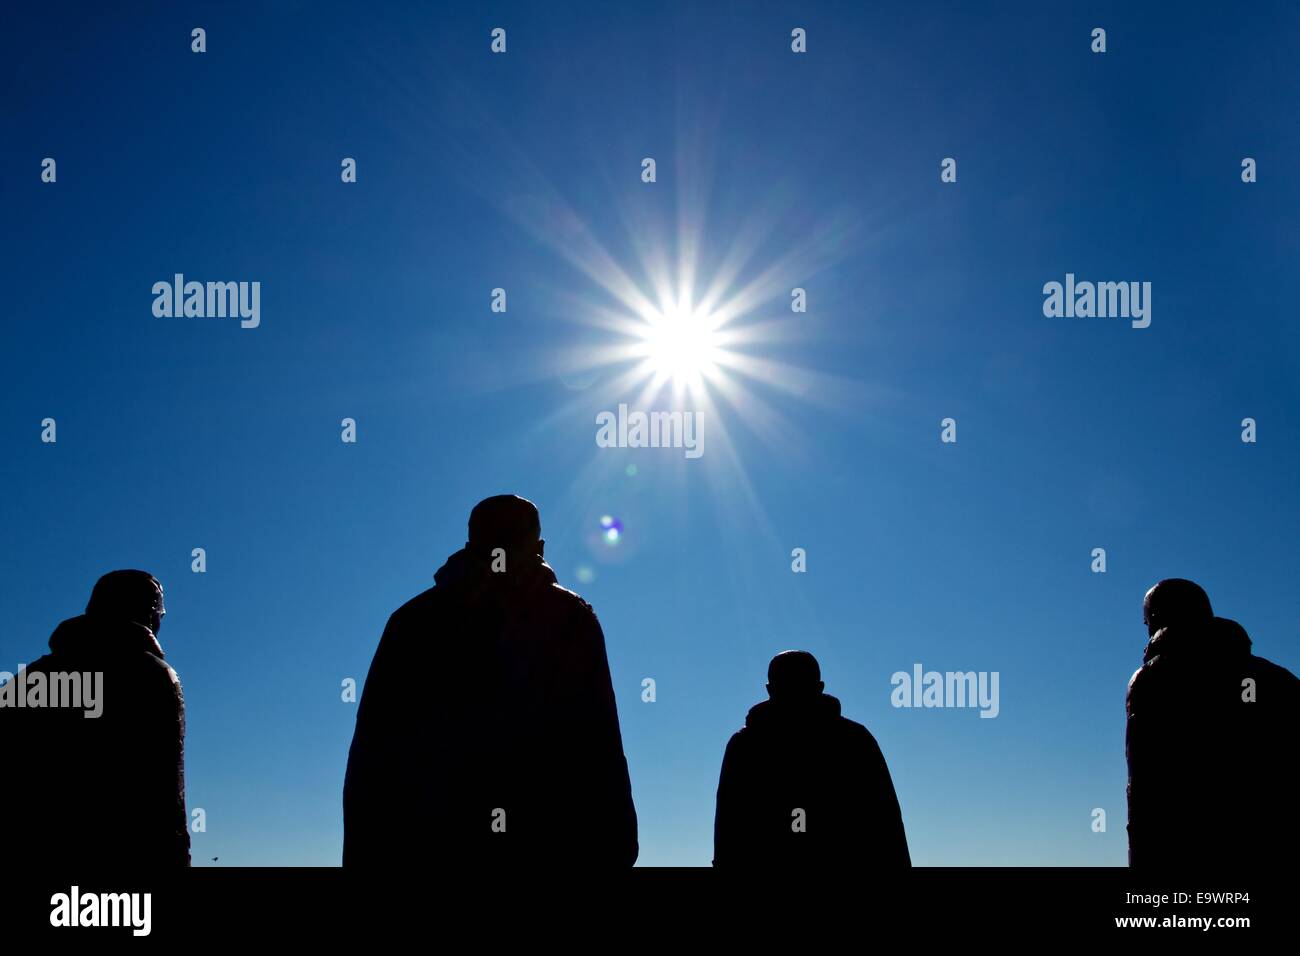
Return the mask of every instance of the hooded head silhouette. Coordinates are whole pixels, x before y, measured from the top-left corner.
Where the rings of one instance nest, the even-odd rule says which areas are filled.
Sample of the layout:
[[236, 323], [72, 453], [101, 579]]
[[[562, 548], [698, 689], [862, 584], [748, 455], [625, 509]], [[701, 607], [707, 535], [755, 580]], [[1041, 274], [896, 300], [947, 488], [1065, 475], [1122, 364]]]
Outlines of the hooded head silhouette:
[[1146, 593], [1143, 603], [1143, 617], [1149, 636], [1166, 627], [1204, 627], [1215, 617], [1208, 596], [1200, 586], [1189, 580], [1175, 578], [1161, 580]]
[[531, 501], [515, 495], [497, 495], [485, 499], [474, 507], [469, 517], [467, 549], [480, 556], [490, 554], [494, 549], [501, 548], [507, 552], [530, 551], [542, 557], [545, 543], [541, 538], [540, 514], [537, 508]]
[[769, 664], [767, 690], [772, 701], [793, 703], [818, 698], [824, 690], [824, 683], [821, 679], [819, 665], [815, 657], [810, 652], [799, 650], [786, 650], [775, 656]]
[[150, 573], [139, 570], [115, 570], [104, 575], [96, 582], [86, 609], [86, 615], [111, 623], [131, 622], [144, 626], [157, 636], [165, 613], [163, 587]]

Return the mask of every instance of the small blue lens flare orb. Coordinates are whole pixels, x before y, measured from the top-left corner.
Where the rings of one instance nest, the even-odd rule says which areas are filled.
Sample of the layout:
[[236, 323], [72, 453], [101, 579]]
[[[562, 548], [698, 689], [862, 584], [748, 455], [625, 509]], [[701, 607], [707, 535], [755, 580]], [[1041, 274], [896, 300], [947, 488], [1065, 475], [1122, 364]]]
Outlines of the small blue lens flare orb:
[[602, 536], [607, 544], [611, 547], [617, 546], [621, 538], [623, 531], [623, 523], [617, 518], [609, 515], [601, 516], [600, 523], [602, 531]]

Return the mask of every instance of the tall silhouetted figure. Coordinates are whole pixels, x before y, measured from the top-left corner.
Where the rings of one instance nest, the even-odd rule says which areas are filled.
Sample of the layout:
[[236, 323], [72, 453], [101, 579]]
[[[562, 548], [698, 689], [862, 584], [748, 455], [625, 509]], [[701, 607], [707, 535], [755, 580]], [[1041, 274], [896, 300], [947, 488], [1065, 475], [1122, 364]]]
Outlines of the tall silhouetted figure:
[[469, 517], [469, 541], [434, 574], [435, 585], [397, 610], [389, 619], [367, 677], [350, 752], [344, 791], [344, 866], [394, 870], [425, 869], [430, 865], [469, 866], [617, 867], [633, 865], [638, 853], [637, 824], [602, 630], [592, 608], [576, 594], [559, 586], [553, 570], [544, 562], [539, 514], [533, 503], [510, 494], [480, 501]]
[[1251, 639], [1237, 622], [1215, 617], [1207, 594], [1197, 585], [1181, 578], [1158, 582], [1144, 597], [1143, 614], [1149, 637], [1143, 663], [1129, 682], [1126, 705], [1127, 725], [1129, 861], [1131, 866], [1230, 871], [1280, 865], [1294, 868], [1300, 848], [1294, 785], [1300, 716], [1300, 681], [1289, 671], [1251, 653]]
[[773, 658], [768, 668], [768, 700], [751, 707], [744, 728], [733, 735], [726, 749], [716, 797], [714, 866], [825, 868], [850, 865], [864, 870], [911, 866], [900, 809], [886, 762], [875, 739], [864, 726], [841, 716], [839, 699], [825, 693], [817, 660], [807, 651], [786, 651]]
[[190, 843], [184, 791], [184, 704], [179, 678], [165, 660], [157, 636], [165, 612], [162, 585], [146, 571], [123, 570], [106, 573], [95, 585], [84, 615], [61, 622], [49, 640], [50, 653], [33, 662], [0, 689], [0, 746], [6, 768], [0, 788], [0, 823], [10, 863], [69, 874], [107, 870], [168, 868], [190, 864]]

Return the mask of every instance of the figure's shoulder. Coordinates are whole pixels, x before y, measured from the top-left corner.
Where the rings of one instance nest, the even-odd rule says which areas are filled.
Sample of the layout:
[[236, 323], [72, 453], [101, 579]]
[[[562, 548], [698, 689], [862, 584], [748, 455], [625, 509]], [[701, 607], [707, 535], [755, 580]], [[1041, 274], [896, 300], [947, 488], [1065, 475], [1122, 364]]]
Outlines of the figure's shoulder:
[[437, 614], [437, 607], [443, 598], [437, 593], [438, 589], [435, 587], [427, 589], [404, 603], [390, 614], [381, 636], [380, 647], [387, 647], [391, 650], [408, 646], [416, 637], [426, 633]]
[[130, 679], [136, 688], [150, 700], [160, 705], [167, 702], [183, 705], [184, 700], [182, 686], [178, 673], [165, 659], [154, 653], [146, 651], [140, 654], [138, 659], [124, 662], [130, 671]]
[[1133, 693], [1135, 688], [1149, 682], [1154, 661], [1144, 663], [1135, 670], [1127, 684], [1127, 690], [1130, 697]]
[[1165, 676], [1169, 669], [1166, 662], [1159, 654], [1144, 662], [1135, 670], [1128, 683], [1125, 696], [1125, 709], [1127, 717], [1132, 717], [1145, 701], [1148, 705], [1154, 699], [1159, 706], [1160, 699], [1166, 696], [1169, 686]]
[[144, 668], [160, 680], [164, 680], [170, 683], [179, 685], [179, 677], [174, 668], [162, 657], [156, 654], [147, 651], [144, 655]]
[[1261, 678], [1271, 684], [1285, 688], [1292, 693], [1300, 693], [1300, 679], [1288, 669], [1265, 658], [1253, 655], [1250, 659], [1252, 670]]
[[729, 736], [724, 755], [734, 756], [745, 752], [754, 738], [753, 731], [743, 726]]
[[576, 592], [564, 587], [557, 582], [553, 582], [546, 587], [545, 592], [552, 600], [560, 601], [591, 610], [591, 605]]
[[551, 583], [543, 589], [543, 599], [554, 607], [584, 619], [597, 620], [596, 613], [590, 604], [577, 593], [562, 586], [557, 583]]
[[842, 715], [836, 718], [835, 725], [840, 735], [845, 739], [850, 741], [859, 746], [879, 747], [874, 736], [865, 725]]
[[53, 654], [46, 653], [35, 660], [25, 665], [23, 669], [31, 673], [49, 673], [58, 669], [57, 663]]
[[398, 608], [390, 616], [389, 623], [402, 622], [420, 617], [432, 611], [436, 606], [440, 598], [437, 587], [431, 587], [413, 597]]

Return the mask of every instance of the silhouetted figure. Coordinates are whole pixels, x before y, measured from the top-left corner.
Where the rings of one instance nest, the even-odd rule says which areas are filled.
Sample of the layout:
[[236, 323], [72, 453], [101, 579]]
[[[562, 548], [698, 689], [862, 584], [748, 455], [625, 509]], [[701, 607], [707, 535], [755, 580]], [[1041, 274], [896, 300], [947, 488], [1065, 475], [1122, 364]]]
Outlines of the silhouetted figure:
[[0, 689], [0, 747], [6, 762], [0, 789], [0, 824], [11, 863], [70, 874], [112, 869], [184, 867], [191, 862], [184, 787], [184, 704], [179, 678], [165, 660], [156, 636], [164, 614], [162, 585], [145, 571], [121, 570], [108, 573], [97, 581], [84, 615], [61, 622], [49, 640], [50, 653], [32, 663]]
[[468, 543], [434, 574], [435, 584], [391, 615], [367, 677], [349, 757], [344, 793], [344, 866], [423, 869], [429, 866], [631, 867], [638, 855], [637, 824], [602, 630], [590, 605], [560, 585], [544, 560], [539, 515], [531, 501], [508, 495], [488, 498], [472, 509]]
[[714, 865], [721, 867], [781, 867], [818, 868], [847, 865], [867, 871], [911, 865], [900, 809], [886, 762], [875, 739], [864, 726], [841, 716], [839, 699], [825, 694], [817, 660], [806, 651], [786, 651], [773, 658], [768, 668], [768, 700], [751, 707], [744, 727], [730, 738], [724, 757], [716, 801]]
[[1300, 727], [1300, 681], [1289, 671], [1251, 653], [1251, 640], [1239, 623], [1214, 616], [1208, 596], [1199, 586], [1182, 578], [1160, 581], [1146, 595], [1142, 606], [1149, 636], [1142, 665], [1130, 680], [1127, 695], [1128, 825], [1130, 866], [1243, 871], [1275, 864], [1295, 867], [1300, 845], [1293, 784]]

